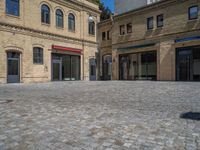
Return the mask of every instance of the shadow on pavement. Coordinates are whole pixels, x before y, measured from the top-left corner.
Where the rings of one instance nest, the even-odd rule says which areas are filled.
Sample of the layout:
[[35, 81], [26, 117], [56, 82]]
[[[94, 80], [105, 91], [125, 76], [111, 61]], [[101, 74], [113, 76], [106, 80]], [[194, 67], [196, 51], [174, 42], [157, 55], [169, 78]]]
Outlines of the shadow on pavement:
[[200, 121], [200, 113], [196, 112], [186, 112], [188, 113], [184, 113], [180, 115], [180, 118], [185, 119], [195, 120]]

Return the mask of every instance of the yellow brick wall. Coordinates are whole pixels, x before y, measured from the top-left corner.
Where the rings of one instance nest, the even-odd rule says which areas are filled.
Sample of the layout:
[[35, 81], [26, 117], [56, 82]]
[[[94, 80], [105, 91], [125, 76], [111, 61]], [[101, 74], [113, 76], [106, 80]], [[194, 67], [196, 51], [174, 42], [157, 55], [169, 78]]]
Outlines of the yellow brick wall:
[[[64, 2], [61, 0], [56, 1], [44, 0], [22, 0], [20, 6], [20, 17], [16, 17], [10, 16], [5, 14], [5, 1], [0, 1], [0, 62], [1, 60], [0, 69], [0, 83], [7, 83], [7, 51], [13, 50], [21, 52], [20, 59], [21, 62], [20, 67], [20, 81], [25, 83], [30, 82], [42, 82], [51, 81], [51, 53], [52, 45], [56, 45], [75, 48], [83, 50], [83, 55], [81, 55], [81, 80], [89, 80], [89, 61], [88, 59], [96, 56], [97, 50], [97, 43], [96, 35], [92, 36], [88, 34], [88, 18], [90, 14], [94, 17], [96, 24], [98, 23], [100, 14], [98, 8], [98, 6], [85, 0], [78, 0], [80, 4], [76, 4], [71, 2]], [[51, 10], [51, 23], [49, 26], [41, 24], [40, 7], [42, 3], [48, 4]], [[44, 63], [41, 65], [33, 64], [33, 46], [38, 46], [44, 48]], [[56, 28], [55, 23], [55, 9], [60, 8], [64, 13], [64, 28], [60, 29]], [[75, 33], [69, 32], [67, 25], [67, 16], [69, 12], [74, 13], [76, 18], [76, 29]], [[67, 52], [67, 54], [75, 54], [73, 53]]]

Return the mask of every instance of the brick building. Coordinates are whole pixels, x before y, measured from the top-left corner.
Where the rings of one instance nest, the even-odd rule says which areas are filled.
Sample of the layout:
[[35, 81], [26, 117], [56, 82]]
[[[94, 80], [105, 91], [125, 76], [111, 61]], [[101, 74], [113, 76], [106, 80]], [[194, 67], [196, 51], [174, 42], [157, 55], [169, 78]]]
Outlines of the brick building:
[[121, 14], [114, 16], [112, 20], [107, 20], [99, 23], [98, 25], [100, 57], [100, 77], [105, 80], [109, 79], [118, 80], [157, 80], [168, 81], [166, 80], [175, 81], [200, 81], [200, 22], [199, 18], [200, 12], [199, 13], [200, 0], [162, 0], [162, 1]]
[[0, 83], [35, 82], [42, 82], [56, 80], [96, 80], [96, 56], [97, 50], [96, 29], [96, 25], [99, 21], [100, 12], [97, 5], [86, 0], [67, 0], [69, 1], [61, 0], [4, 0], [0, 2], [0, 52]]

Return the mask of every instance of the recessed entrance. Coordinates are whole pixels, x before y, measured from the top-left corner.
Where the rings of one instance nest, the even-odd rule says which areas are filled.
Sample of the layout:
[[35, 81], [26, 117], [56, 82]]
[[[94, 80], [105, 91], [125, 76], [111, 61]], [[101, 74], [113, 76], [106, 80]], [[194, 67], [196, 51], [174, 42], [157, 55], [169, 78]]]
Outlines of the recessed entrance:
[[189, 47], [181, 48], [177, 49], [177, 57], [176, 55], [177, 65], [176, 69], [177, 75], [177, 80], [180, 81], [200, 81], [200, 47], [196, 46], [197, 47]]
[[7, 55], [7, 82], [10, 83], [19, 83], [20, 81], [20, 53], [14, 52], [8, 52]]
[[72, 55], [59, 54], [53, 53], [52, 56], [52, 80], [55, 81], [65, 81], [76, 80], [80, 80], [80, 56]]

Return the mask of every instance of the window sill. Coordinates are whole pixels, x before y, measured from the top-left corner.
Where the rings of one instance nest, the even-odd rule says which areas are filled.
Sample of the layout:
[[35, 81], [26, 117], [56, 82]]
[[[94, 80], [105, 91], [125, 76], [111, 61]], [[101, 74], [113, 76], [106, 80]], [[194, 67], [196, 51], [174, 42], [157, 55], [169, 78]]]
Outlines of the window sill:
[[77, 32], [74, 30], [68, 30], [68, 32], [75, 33]]
[[20, 19], [20, 16], [10, 15], [12, 14], [6, 14], [6, 17], [10, 17], [18, 19]]
[[41, 25], [47, 26], [50, 27], [50, 24], [45, 23], [41, 23]]
[[94, 37], [95, 37], [95, 33], [94, 35], [92, 34], [88, 34], [89, 36]]
[[56, 25], [56, 28], [60, 30], [64, 30], [64, 27], [57, 27]]
[[41, 63], [33, 63], [33, 65], [40, 65], [41, 66], [45, 64]]
[[188, 23], [193, 22], [197, 22], [198, 20], [198, 18], [194, 19], [188, 19]]
[[164, 26], [157, 26], [157, 29], [163, 29]]

